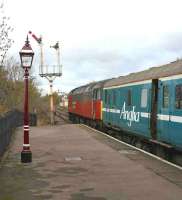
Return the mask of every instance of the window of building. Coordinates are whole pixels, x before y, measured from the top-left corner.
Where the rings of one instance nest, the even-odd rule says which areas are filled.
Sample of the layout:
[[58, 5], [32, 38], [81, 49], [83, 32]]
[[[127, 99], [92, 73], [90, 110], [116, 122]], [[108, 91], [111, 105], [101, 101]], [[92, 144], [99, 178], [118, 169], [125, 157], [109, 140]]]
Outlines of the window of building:
[[177, 85], [175, 89], [175, 105], [176, 109], [182, 109], [182, 84], [178, 85]]
[[131, 101], [132, 96], [131, 95], [131, 90], [128, 90], [127, 97], [127, 105], [130, 106], [131, 106], [132, 102]]
[[166, 84], [164, 87], [163, 85], [163, 108], [168, 108], [169, 106], [169, 88]]
[[141, 94], [141, 106], [142, 108], [146, 108], [147, 106], [147, 89], [142, 89]]

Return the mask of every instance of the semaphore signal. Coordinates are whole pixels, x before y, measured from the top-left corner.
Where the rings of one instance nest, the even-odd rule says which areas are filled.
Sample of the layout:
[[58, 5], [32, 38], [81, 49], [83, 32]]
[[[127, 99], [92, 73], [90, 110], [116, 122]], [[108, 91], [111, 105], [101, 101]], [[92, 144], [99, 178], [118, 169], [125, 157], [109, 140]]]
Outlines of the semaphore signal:
[[50, 91], [50, 117], [51, 125], [55, 124], [54, 123], [54, 111], [53, 94], [53, 81], [54, 81], [56, 77], [58, 77], [62, 76], [62, 66], [60, 63], [60, 49], [59, 42], [56, 42], [56, 44], [52, 46], [50, 46], [50, 48], [54, 48], [56, 50], [57, 58], [57, 65], [44, 65], [43, 52], [43, 41], [42, 36], [38, 37], [31, 31], [29, 31], [29, 33], [38, 44], [40, 48], [40, 61], [39, 74], [40, 76], [45, 78], [49, 81]]
[[41, 44], [42, 42], [42, 37], [39, 37], [39, 38], [34, 34], [30, 31], [29, 30], [29, 34], [39, 43], [37, 44]]

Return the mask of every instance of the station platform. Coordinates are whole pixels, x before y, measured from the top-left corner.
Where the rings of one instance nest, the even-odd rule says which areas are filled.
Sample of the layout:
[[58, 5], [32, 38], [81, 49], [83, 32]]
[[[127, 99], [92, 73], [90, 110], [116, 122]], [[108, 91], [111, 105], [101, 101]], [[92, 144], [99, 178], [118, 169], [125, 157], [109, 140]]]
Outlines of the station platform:
[[24, 164], [20, 163], [20, 153], [22, 148], [23, 134], [22, 128], [17, 129], [11, 144], [0, 165], [0, 200], [57, 200], [155, 200], [182, 200], [182, 170], [176, 168], [118, 142], [96, 131], [94, 131], [84, 126], [73, 124], [58, 125], [60, 126], [31, 127], [30, 134], [30, 140], [32, 155], [32, 163]]

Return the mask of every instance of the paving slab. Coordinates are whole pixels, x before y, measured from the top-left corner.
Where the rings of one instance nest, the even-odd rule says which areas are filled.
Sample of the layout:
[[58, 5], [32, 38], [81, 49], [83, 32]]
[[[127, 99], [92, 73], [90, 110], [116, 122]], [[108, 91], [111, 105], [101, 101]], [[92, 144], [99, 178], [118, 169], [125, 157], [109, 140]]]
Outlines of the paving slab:
[[33, 157], [33, 162], [29, 164], [22, 164], [20, 161], [20, 154], [22, 146], [23, 136], [23, 131], [20, 127], [16, 132], [9, 149], [1, 164], [0, 171], [0, 200], [44, 200], [48, 199], [55, 200], [143, 200], [182, 200], [182, 180], [181, 171], [141, 153], [133, 150], [108, 138], [88, 129], [78, 125], [66, 124], [67, 125], [40, 127], [32, 127], [30, 133], [30, 140]]

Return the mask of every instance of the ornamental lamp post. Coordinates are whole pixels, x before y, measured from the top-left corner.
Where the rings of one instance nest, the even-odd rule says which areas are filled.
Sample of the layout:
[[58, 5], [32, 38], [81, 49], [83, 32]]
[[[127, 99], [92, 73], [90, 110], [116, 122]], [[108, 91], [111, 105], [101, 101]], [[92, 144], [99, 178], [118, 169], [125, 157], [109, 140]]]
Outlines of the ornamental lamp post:
[[22, 69], [23, 67], [24, 73], [24, 138], [23, 149], [21, 153], [21, 162], [23, 163], [27, 163], [32, 162], [32, 153], [30, 149], [29, 136], [29, 119], [28, 100], [28, 85], [29, 69], [31, 68], [34, 55], [34, 53], [29, 43], [28, 36], [25, 42], [25, 44], [19, 53], [20, 54], [21, 64]]

